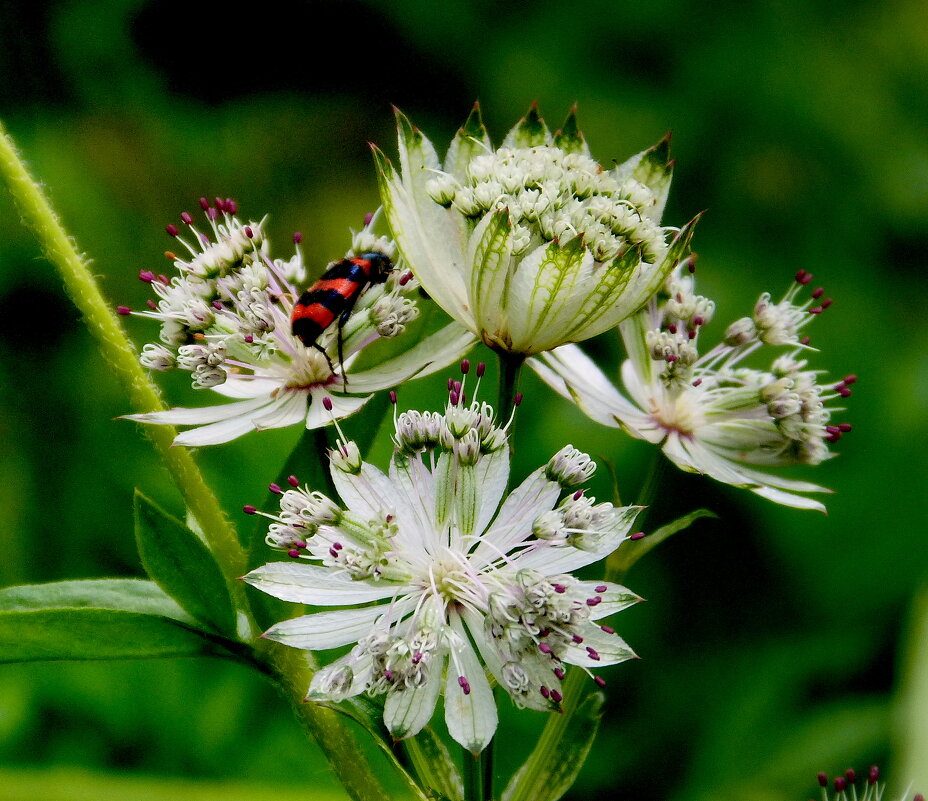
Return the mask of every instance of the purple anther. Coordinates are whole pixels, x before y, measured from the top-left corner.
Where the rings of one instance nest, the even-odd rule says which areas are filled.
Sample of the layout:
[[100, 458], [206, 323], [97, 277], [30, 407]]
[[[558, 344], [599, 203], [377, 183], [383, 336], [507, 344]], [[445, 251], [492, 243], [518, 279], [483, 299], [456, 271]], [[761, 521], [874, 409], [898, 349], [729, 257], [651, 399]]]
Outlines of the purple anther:
[[219, 210], [211, 206], [210, 206], [206, 209], [206, 213], [209, 220], [214, 221], [219, 217]]
[[226, 198], [226, 209], [227, 213], [232, 215], [236, 214], [237, 210], [237, 203], [231, 198]]
[[454, 387], [454, 379], [450, 377], [449, 377], [447, 381], [447, 388], [449, 392], [453, 391]]
[[450, 404], [453, 406], [457, 406], [460, 400], [460, 397], [458, 393], [452, 390], [449, 397]]
[[602, 677], [598, 676], [594, 676], [593, 678], [595, 683], [600, 687], [602, 688], [606, 686], [606, 682]]
[[705, 322], [703, 317], [698, 315], [696, 316], [695, 316], [693, 320], [693, 324], [698, 327], [698, 326], [702, 326]]
[[383, 671], [383, 675], [388, 681], [392, 681], [394, 677], [394, 673], [388, 669]]
[[254, 336], [250, 334], [246, 334], [243, 338], [246, 343], [251, 344], [254, 342]]
[[257, 508], [252, 505], [244, 505], [243, 508], [243, 512], [249, 515], [253, 515], [257, 512]]
[[155, 275], [152, 271], [148, 270], [140, 270], [138, 277], [142, 281], [150, 284], [155, 281]]
[[692, 383], [693, 388], [694, 387], [698, 387], [702, 383], [702, 379], [700, 377], [699, 379], [695, 379]]
[[542, 685], [540, 688], [540, 693], [545, 699], [549, 699], [550, 695], [550, 691], [546, 686]]
[[300, 554], [299, 550], [295, 548], [294, 548], [287, 551], [287, 555], [291, 558], [299, 558]]
[[847, 385], [851, 385], [857, 382], [858, 378], [856, 374], [850, 374], [843, 379], [843, 383]]
[[165, 231], [172, 237], [177, 237], [179, 233], [178, 229], [174, 224], [169, 224], [165, 227]]
[[516, 407], [520, 406], [522, 402], [523, 398], [523, 393], [517, 393], [515, 397], [513, 402]]
[[813, 275], [805, 270], [801, 269], [796, 273], [795, 278], [796, 282], [802, 285], [806, 285], [812, 281]]
[[812, 291], [811, 296], [812, 298], [817, 300], [819, 298], [824, 294], [824, 288], [820, 287]]
[[847, 782], [844, 776], [839, 776], [834, 778], [834, 789], [836, 793], [844, 793], [847, 787]]
[[840, 434], [840, 429], [836, 426], [829, 425], [825, 426], [825, 430], [830, 434]]
[[486, 364], [483, 362], [478, 362], [476, 369], [476, 374], [478, 378], [482, 378], [485, 373], [486, 368]]
[[343, 547], [344, 547], [342, 543], [335, 541], [337, 542], [333, 542], [332, 546], [335, 550], [339, 551], [343, 549]]
[[393, 390], [392, 389], [389, 393], [389, 400], [391, 404], [396, 405], [397, 403], [397, 395], [395, 391]]
[[371, 223], [373, 219], [374, 214], [371, 212], [369, 212], [364, 215], [363, 222], [363, 227], [368, 227]]
[[549, 655], [553, 652], [551, 646], [547, 643], [538, 643], [538, 650], [547, 655]]
[[646, 536], [644, 531], [640, 531], [634, 533], [629, 536], [629, 539], [633, 541], [640, 540]]
[[297, 245], [301, 243], [303, 238], [303, 234], [300, 232], [294, 232], [293, 237], [293, 242]]
[[810, 341], [811, 341], [811, 337], [807, 336], [804, 337], [800, 339], [800, 344], [805, 345], [809, 345]]
[[193, 221], [192, 215], [185, 211], [181, 213], [180, 217], [183, 223], [187, 225], [192, 225]]
[[556, 703], [559, 703], [564, 699], [560, 692], [555, 689], [551, 689], [550, 694], [550, 699]]
[[287, 479], [288, 483], [293, 487], [297, 487], [299, 484], [299, 479], [294, 475], [289, 475]]
[[339, 554], [339, 552], [333, 548], [330, 548], [328, 552], [333, 559], [337, 559]]
[[665, 360], [669, 363], [673, 363], [673, 362], [677, 361], [678, 357], [677, 355], [670, 353], [665, 356]]
[[333, 405], [331, 398], [327, 394], [322, 400], [323, 407], [328, 411], [332, 411]]
[[613, 635], [615, 634], [615, 630], [611, 626], [605, 625], [601, 625], [600, 627], [602, 631], [603, 631], [608, 634]]
[[604, 593], [608, 590], [608, 586], [603, 584], [604, 585], [599, 585], [594, 588], [596, 592], [600, 594]]
[[452, 385], [452, 391], [457, 392], [455, 393], [460, 393], [462, 388], [462, 385], [460, 381], [455, 380]]
[[299, 548], [304, 549], [307, 547], [307, 543], [301, 540], [294, 543], [295, 547]]
[[586, 599], [586, 605], [593, 607], [598, 605], [602, 602], [602, 598], [598, 596]]
[[587, 646], [586, 650], [588, 654], [589, 658], [595, 661], [600, 661], [601, 657], [596, 650], [589, 646]]
[[157, 280], [164, 285], [168, 285], [170, 284], [170, 280], [166, 275], [160, 274], [157, 276]]
[[199, 197], [199, 203], [202, 210], [205, 211], [210, 207], [210, 204], [206, 197]]
[[692, 274], [694, 274], [696, 270], [696, 265], [695, 261], [691, 260], [688, 264], [687, 267], [688, 271]]
[[412, 656], [411, 660], [412, 664], [417, 665], [421, 660], [423, 655], [420, 651], [416, 651]]
[[268, 487], [269, 491], [274, 494], [282, 495], [283, 492], [279, 485], [275, 483], [271, 483]]
[[869, 768], [868, 774], [868, 784], [872, 786], [876, 783], [879, 777], [879, 770], [878, 766], [874, 765]]
[[214, 198], [215, 203], [215, 207], [219, 210], [225, 212], [226, 208], [226, 204], [225, 200], [219, 197]]
[[834, 300], [831, 298], [827, 298], [821, 302], [821, 307], [823, 310], [828, 308], [833, 304]]
[[561, 594], [565, 593], [567, 589], [565, 585], [559, 584], [552, 584], [553, 587], [556, 593]]
[[579, 635], [575, 634], [572, 637], [573, 642], [576, 644], [581, 644], [583, 641], [583, 637]]
[[564, 668], [557, 667], [552, 670], [554, 674], [559, 680], [563, 680], [565, 673]]
[[827, 787], [828, 783], [828, 778], [826, 772], [819, 772], [817, 775], [817, 779], [818, 783], [822, 788]]
[[824, 309], [821, 305], [808, 309], [808, 313], [813, 315], [817, 315], [821, 314], [824, 310]]
[[157, 310], [158, 306], [156, 302], [151, 299], [146, 300], [146, 304], [149, 308], [153, 310]]
[[851, 390], [845, 386], [838, 390], [839, 395], [843, 398], [849, 397], [853, 394]]
[[467, 679], [463, 676], [458, 676], [458, 684], [462, 689], [464, 694], [469, 695], [471, 691], [471, 688]]
[[668, 331], [672, 334], [676, 334], [678, 329], [677, 328], [676, 324], [672, 324], [668, 325]]
[[224, 308], [223, 303], [217, 300], [213, 300], [211, 304], [215, 309], [219, 310], [223, 310]]
[[688, 337], [690, 340], [695, 339], [697, 335], [697, 331], [695, 330], [689, 330], [688, 333]]
[[130, 307], [122, 305], [116, 307], [116, 310], [119, 315], [125, 316], [131, 314], [132, 310]]
[[250, 239], [254, 237], [254, 232], [251, 226], [244, 226], [243, 230], [246, 236]]
[[852, 429], [852, 425], [849, 423], [838, 423], [838, 429], [843, 433], [849, 433]]
[[849, 783], [852, 784], [856, 783], [857, 780], [856, 773], [853, 768], [849, 768], [845, 771], [845, 775]]
[[406, 272], [399, 278], [398, 282], [401, 287], [406, 286], [412, 279], [414, 275], [410, 272]]

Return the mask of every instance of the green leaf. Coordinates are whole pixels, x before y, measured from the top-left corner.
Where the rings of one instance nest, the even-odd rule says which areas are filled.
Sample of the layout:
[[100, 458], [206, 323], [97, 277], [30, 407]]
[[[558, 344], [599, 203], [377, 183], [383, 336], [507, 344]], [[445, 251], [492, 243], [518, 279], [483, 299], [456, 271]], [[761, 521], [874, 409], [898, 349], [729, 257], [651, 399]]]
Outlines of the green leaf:
[[533, 103], [528, 112], [507, 135], [503, 143], [503, 147], [522, 148], [527, 148], [551, 144], [552, 140], [551, 134], [538, 112], [537, 103]]
[[[502, 801], [558, 801], [573, 785], [588, 755], [598, 730], [605, 698], [602, 693], [594, 692], [583, 698], [573, 709], [565, 702], [565, 709], [569, 710], [548, 722], [536, 747], [512, 778], [502, 794]], [[584, 692], [574, 680], [573, 684], [578, 693]]]
[[589, 155], [589, 149], [584, 136], [577, 123], [576, 112], [576, 104], [571, 109], [561, 129], [556, 132], [554, 136], [554, 144], [563, 150], [567, 153], [576, 153], [585, 155]]
[[474, 157], [492, 152], [492, 146], [490, 138], [481, 118], [479, 103], [475, 103], [471, 112], [464, 124], [458, 131], [447, 152], [444, 165], [444, 170], [451, 173], [460, 181], [464, 181], [467, 176], [467, 166]]
[[10, 587], [0, 590], [0, 662], [125, 659], [210, 655], [221, 654], [176, 603], [151, 582], [132, 579], [96, 579]]
[[404, 746], [421, 783], [431, 790], [439, 794], [440, 798], [450, 801], [464, 801], [464, 788], [462, 776], [449, 751], [443, 742], [430, 727], [426, 727], [415, 736], [403, 741]]
[[698, 509], [683, 516], [659, 528], [652, 533], [638, 540], [627, 540], [614, 552], [607, 558], [607, 574], [611, 577], [624, 576], [635, 563], [651, 550], [673, 535], [688, 528], [692, 523], [701, 518], [718, 518], [715, 513], [707, 509]]
[[169, 515], [137, 490], [135, 496], [135, 536], [142, 563], [150, 577], [185, 610], [197, 620], [217, 631], [235, 637], [236, 615], [225, 580], [213, 556], [203, 541], [181, 521]]
[[339, 703], [315, 702], [322, 706], [350, 717], [370, 734], [374, 742], [384, 753], [401, 774], [416, 801], [432, 801], [421, 789], [404, 764], [400, 761], [391, 736], [383, 723], [383, 707], [366, 696], [356, 696]]
[[635, 155], [615, 169], [616, 178], [620, 183], [629, 178], [633, 178], [649, 187], [655, 196], [655, 204], [653, 208], [643, 210], [655, 223], [660, 221], [665, 207], [672, 179], [674, 161], [670, 159], [670, 145], [671, 135], [669, 131], [659, 142], [650, 148]]

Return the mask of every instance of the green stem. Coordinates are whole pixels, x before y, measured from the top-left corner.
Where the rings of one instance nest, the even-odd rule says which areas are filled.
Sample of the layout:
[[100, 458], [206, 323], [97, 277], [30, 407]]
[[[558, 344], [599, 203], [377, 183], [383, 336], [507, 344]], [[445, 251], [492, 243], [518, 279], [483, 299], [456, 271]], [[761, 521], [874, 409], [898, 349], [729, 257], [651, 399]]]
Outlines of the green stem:
[[507, 422], [514, 408], [522, 366], [525, 360], [525, 356], [501, 351], [497, 353], [499, 360], [499, 393], [497, 407], [497, 419], [502, 425]]
[[344, 723], [339, 713], [314, 703], [305, 701], [304, 697], [313, 673], [306, 652], [266, 641], [268, 649], [265, 655], [276, 677], [278, 686], [283, 692], [297, 719], [308, 735], [313, 737], [327, 758], [337, 778], [354, 801], [391, 801], [390, 797], [354, 734]]
[[483, 768], [485, 763], [481, 755], [474, 755], [467, 749], [462, 747], [464, 790], [464, 801], [486, 801], [489, 797], [484, 797], [485, 779]]
[[[69, 294], [82, 315], [89, 330], [96, 339], [104, 357], [126, 389], [132, 408], [138, 412], [161, 411], [167, 409], [158, 390], [151, 384], [111, 305], [104, 299], [88, 266], [61, 225], [39, 185], [32, 179], [5, 130], [0, 123], [0, 169], [26, 225], [33, 230], [46, 257], [58, 270]], [[232, 526], [224, 514], [215, 496], [204, 480], [188, 449], [171, 447], [176, 431], [168, 426], [146, 426], [144, 430], [165, 463], [192, 514], [198, 522], [237, 599], [244, 600], [244, 595], [236, 579], [245, 569], [245, 555]]]
[[[103, 355], [126, 389], [131, 407], [138, 412], [164, 411], [166, 407], [157, 388], [150, 383], [133, 347], [111, 306], [103, 297], [86, 262], [78, 253], [37, 183], [32, 179], [5, 130], [0, 123], [0, 170], [27, 226], [33, 230], [46, 256], [58, 270], [69, 294], [83, 316]], [[231, 524], [187, 449], [171, 446], [177, 431], [167, 426], [147, 426], [143, 429], [160, 455], [192, 514], [199, 524], [212, 552], [229, 583], [230, 591], [238, 609], [251, 618], [243, 584], [236, 580], [246, 570], [246, 555]], [[310, 669], [298, 651], [285, 648], [274, 649], [271, 662], [301, 723], [317, 739], [349, 793], [357, 801], [387, 801], [388, 797], [350, 733], [334, 713], [311, 704], [304, 704], [301, 699], [310, 680]]]

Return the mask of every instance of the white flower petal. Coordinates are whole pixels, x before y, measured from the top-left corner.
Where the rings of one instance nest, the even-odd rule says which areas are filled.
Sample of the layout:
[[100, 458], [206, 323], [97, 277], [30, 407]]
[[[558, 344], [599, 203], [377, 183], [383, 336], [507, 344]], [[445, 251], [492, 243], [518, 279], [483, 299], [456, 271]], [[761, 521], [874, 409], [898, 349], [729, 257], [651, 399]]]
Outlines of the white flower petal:
[[284, 385], [283, 381], [270, 378], [248, 378], [230, 374], [229, 378], [222, 384], [212, 387], [212, 391], [229, 398], [255, 398], [263, 396], [269, 396], [276, 390]]
[[382, 519], [384, 513], [396, 513], [397, 504], [402, 496], [398, 489], [384, 473], [370, 463], [363, 463], [360, 473], [356, 475], [345, 472], [333, 466], [330, 471], [335, 487], [345, 506], [366, 519]]
[[265, 638], [287, 645], [308, 650], [324, 650], [356, 642], [373, 627], [376, 620], [391, 610], [389, 605], [375, 606], [316, 613], [287, 620], [273, 626], [262, 635]]
[[242, 416], [191, 429], [180, 434], [173, 440], [173, 445], [178, 446], [198, 447], [225, 443], [256, 429], [253, 422], [248, 416]]
[[476, 226], [470, 238], [466, 258], [470, 268], [469, 296], [477, 326], [488, 343], [498, 343], [509, 349], [512, 344], [506, 301], [513, 263], [512, 252], [512, 227], [507, 209], [489, 211]]
[[572, 642], [567, 645], [565, 654], [561, 657], [565, 663], [591, 668], [595, 668], [619, 663], [637, 657], [622, 638], [615, 634], [608, 634], [596, 625], [589, 625], [582, 630], [583, 641], [579, 644]]
[[[589, 607], [591, 619], [596, 620], [606, 617], [625, 609], [643, 600], [640, 596], [623, 586], [607, 581], [581, 581], [576, 585], [584, 590], [590, 598], [596, 597], [600, 598], [600, 602], [594, 606]], [[604, 592], [597, 592], [597, 588], [604, 586], [607, 588]]]
[[[306, 421], [305, 426], [308, 431], [331, 424], [332, 420], [345, 418], [358, 411], [371, 399], [371, 395], [360, 397], [341, 395], [335, 395], [320, 387], [314, 387], [311, 391], [311, 398], [306, 415]], [[325, 397], [329, 398], [332, 404], [332, 410], [326, 410], [322, 402]]]
[[199, 425], [213, 423], [248, 414], [270, 403], [270, 399], [266, 396], [236, 403], [219, 404], [214, 406], [192, 408], [178, 407], [166, 411], [131, 415], [126, 415], [122, 418], [144, 423], [168, 425]]
[[[460, 648], [449, 661], [444, 693], [446, 722], [450, 734], [453, 739], [473, 754], [478, 754], [490, 743], [498, 724], [498, 715], [492, 692], [484, 670], [456, 613], [451, 613], [450, 618], [451, 627], [460, 639]], [[461, 676], [469, 685], [463, 688], [459, 682]]]
[[257, 430], [271, 429], [289, 426], [301, 421], [306, 415], [307, 406], [310, 396], [309, 392], [305, 390], [284, 390], [278, 394], [273, 403], [253, 416], [252, 420]]
[[509, 447], [504, 447], [483, 457], [476, 467], [478, 482], [478, 498], [477, 519], [474, 531], [479, 533], [484, 531], [490, 523], [497, 510], [508, 483], [510, 470]]
[[338, 606], [365, 603], [384, 599], [409, 591], [406, 585], [383, 581], [353, 580], [343, 573], [336, 573], [328, 568], [314, 565], [273, 562], [258, 568], [244, 576], [245, 581], [260, 590], [283, 600], [315, 605]]
[[396, 455], [391, 461], [389, 477], [397, 491], [396, 504], [397, 521], [400, 525], [399, 537], [404, 545], [412, 551], [420, 550], [426, 548], [432, 549], [438, 545], [437, 527], [434, 521], [434, 502], [435, 486], [432, 474], [423, 463], [419, 454], [403, 459]]
[[384, 708], [384, 723], [394, 738], [401, 739], [413, 736], [423, 729], [433, 715], [442, 685], [442, 670], [445, 659], [444, 655], [435, 655], [428, 667], [428, 675], [424, 685], [417, 688], [393, 689], [388, 692]]

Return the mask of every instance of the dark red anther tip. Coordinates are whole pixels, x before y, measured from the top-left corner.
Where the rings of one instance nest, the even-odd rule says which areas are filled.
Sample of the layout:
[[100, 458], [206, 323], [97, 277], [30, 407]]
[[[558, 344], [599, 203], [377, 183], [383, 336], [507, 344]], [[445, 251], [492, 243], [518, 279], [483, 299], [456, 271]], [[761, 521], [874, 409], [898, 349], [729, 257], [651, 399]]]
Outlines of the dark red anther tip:
[[564, 699], [560, 692], [555, 689], [551, 689], [550, 694], [550, 699], [556, 703], [559, 703]]
[[851, 385], [857, 382], [858, 378], [856, 374], [850, 374], [843, 379], [843, 383], [847, 385]]
[[412, 279], [414, 275], [410, 272], [405, 272], [400, 278], [398, 282], [400, 286], [406, 286]]
[[211, 305], [216, 309], [219, 310], [223, 310], [224, 307], [221, 301], [215, 300], [217, 301], [212, 301]]
[[365, 228], [369, 226], [373, 219], [374, 214], [371, 212], [369, 212], [364, 215], [363, 225]]
[[636, 541], [634, 540], [639, 540], [645, 537], [645, 531], [640, 531], [635, 533], [634, 533], [629, 536], [629, 540]]
[[151, 299], [146, 300], [146, 304], [149, 308], [153, 310], [157, 310], [158, 306], [156, 302]]
[[462, 689], [465, 695], [469, 695], [471, 690], [469, 683], [464, 676], [458, 676], [458, 684]]
[[522, 402], [523, 398], [523, 394], [521, 393], [517, 393], [515, 397], [513, 402], [516, 407], [520, 406]]
[[454, 379], [450, 377], [449, 377], [447, 381], [447, 388], [449, 392], [453, 391], [454, 389]]
[[291, 486], [296, 487], [299, 485], [299, 479], [294, 475], [289, 475], [287, 479], [288, 482]]
[[237, 203], [231, 198], [226, 198], [226, 212], [232, 215], [236, 214], [237, 210]]
[[283, 494], [281, 487], [275, 483], [271, 483], [268, 487], [269, 491], [274, 494]]
[[287, 555], [292, 558], [299, 558], [300, 554], [299, 550], [295, 548], [288, 550]]
[[841, 423], [836, 427], [843, 433], [849, 433], [852, 429], [852, 425], [848, 423]]
[[605, 593], [608, 589], [607, 585], [603, 584], [602, 584], [595, 587], [595, 591], [599, 594]]
[[600, 687], [602, 688], [606, 686], [606, 682], [602, 677], [598, 676], [594, 676], [593, 679], [596, 684]]
[[452, 386], [452, 391], [457, 392], [455, 393], [460, 393], [462, 388], [462, 385], [460, 381], [454, 380]]
[[470, 362], [466, 359], [461, 360], [460, 368], [462, 375], [467, 375], [470, 370]]
[[183, 211], [180, 216], [181, 220], [187, 225], [192, 225], [193, 221], [192, 217], [187, 211]]
[[333, 407], [332, 399], [327, 395], [323, 397], [322, 403], [324, 408], [328, 411], [332, 411]]
[[844, 776], [839, 776], [834, 778], [834, 788], [835, 792], [840, 793], [845, 792], [847, 785], [847, 781]]
[[219, 197], [214, 198], [216, 208], [222, 211], [226, 211], [226, 205], [225, 200]]
[[828, 786], [828, 778], [826, 772], [819, 772], [817, 775], [817, 780], [819, 785], [824, 788]]
[[678, 329], [677, 328], [676, 324], [669, 324], [668, 327], [668, 331], [672, 334], [676, 334]]
[[550, 655], [552, 653], [552, 649], [550, 645], [546, 643], [539, 643], [538, 648], [542, 653]]
[[615, 630], [611, 626], [605, 625], [601, 625], [600, 627], [602, 631], [606, 633], [611, 635], [615, 634]]
[[676, 361], [678, 357], [674, 354], [671, 353], [666, 355], [665, 359], [668, 363], [672, 363]]
[[925, 801], [924, 794], [923, 796], [920, 792], [914, 796], [913, 801]]
[[207, 216], [211, 221], [215, 221], [218, 218], [219, 210], [211, 206], [208, 206], [206, 210]]
[[257, 508], [252, 505], [244, 505], [243, 508], [243, 512], [249, 515], [253, 515], [257, 512]]
[[246, 343], [251, 344], [254, 342], [254, 336], [250, 334], [246, 334], [243, 338]]
[[199, 204], [202, 210], [205, 211], [210, 207], [210, 204], [206, 197], [199, 197]]
[[139, 280], [148, 283], [153, 283], [155, 280], [155, 276], [153, 272], [149, 270], [140, 270], [139, 275]]
[[550, 696], [550, 692], [548, 688], [546, 686], [542, 685], [540, 688], [540, 694], [547, 700]]
[[875, 765], [870, 767], [868, 774], [868, 784], [872, 785], [875, 784], [879, 777], [879, 767]]
[[810, 314], [815, 315], [821, 314], [824, 310], [825, 309], [821, 306], [815, 306], [817, 307], [810, 308], [809, 311]]
[[293, 236], [293, 240], [295, 244], [299, 244], [302, 242], [303, 236], [301, 232], [294, 232]]
[[812, 298], [817, 299], [824, 294], [824, 288], [820, 287], [813, 290], [811, 294]]
[[579, 489], [574, 493], [573, 498], [574, 500], [578, 500], [582, 497], [584, 493], [584, 489]]
[[697, 331], [695, 330], [689, 330], [688, 333], [688, 337], [690, 340], [695, 339], [697, 335]]
[[828, 308], [833, 304], [834, 300], [831, 298], [827, 298], [821, 302], [821, 307], [823, 310]]
[[457, 406], [460, 400], [460, 396], [456, 391], [452, 390], [450, 393], [449, 400], [452, 406]]
[[397, 401], [397, 395], [395, 391], [391, 390], [389, 393], [389, 400], [391, 404], [396, 405]]
[[165, 228], [165, 231], [172, 237], [178, 237], [179, 232], [176, 226], [172, 224], [168, 224]]
[[850, 397], [852, 395], [852, 391], [847, 387], [843, 387], [838, 390], [839, 395], [844, 398]]
[[478, 362], [476, 369], [476, 374], [478, 378], [482, 378], [485, 373], [486, 368], [486, 364], [483, 362]]
[[560, 680], [564, 680], [565, 672], [561, 667], [557, 667], [553, 669], [554, 675]]
[[853, 768], [849, 768], [845, 771], [845, 775], [847, 780], [850, 784], [854, 784], [857, 780], [856, 773]]
[[575, 634], [572, 637], [572, 641], [576, 644], [582, 644], [583, 640], [583, 637], [579, 635]]
[[808, 335], [800, 339], [800, 344], [805, 345], [809, 345], [811, 339]]
[[693, 381], [692, 384], [693, 387], [697, 387], [702, 384], [702, 380], [701, 378]]
[[117, 314], [124, 316], [131, 314], [132, 310], [129, 306], [120, 305], [116, 307]]
[[250, 239], [254, 237], [254, 232], [251, 226], [245, 226], [243, 230], [244, 230], [245, 235]]
[[704, 323], [704, 319], [702, 316], [696, 315], [693, 320], [693, 324], [696, 326], [702, 326]]

